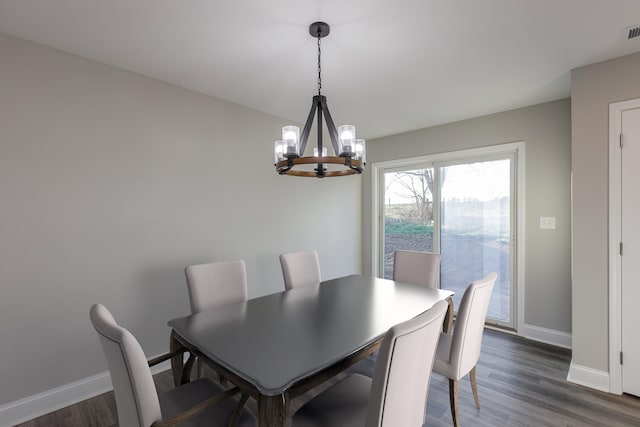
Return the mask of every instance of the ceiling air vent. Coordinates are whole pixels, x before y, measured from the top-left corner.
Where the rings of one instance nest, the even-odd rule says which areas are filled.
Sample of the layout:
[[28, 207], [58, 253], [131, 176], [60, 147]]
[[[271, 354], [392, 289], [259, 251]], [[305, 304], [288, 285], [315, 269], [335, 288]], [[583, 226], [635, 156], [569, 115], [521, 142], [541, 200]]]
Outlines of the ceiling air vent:
[[626, 37], [627, 41], [635, 38], [640, 37], [640, 25], [636, 26], [634, 26], [626, 28], [624, 30]]

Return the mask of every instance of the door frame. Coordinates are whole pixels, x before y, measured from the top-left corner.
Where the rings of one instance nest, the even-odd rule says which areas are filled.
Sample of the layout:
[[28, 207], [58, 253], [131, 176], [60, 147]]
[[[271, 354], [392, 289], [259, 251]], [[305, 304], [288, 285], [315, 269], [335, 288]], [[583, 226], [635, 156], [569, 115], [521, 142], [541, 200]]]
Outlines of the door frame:
[[609, 222], [608, 226], [609, 238], [609, 392], [622, 395], [622, 366], [620, 362], [620, 355], [622, 343], [621, 274], [621, 257], [619, 253], [619, 246], [622, 238], [621, 227], [621, 211], [622, 193], [621, 171], [622, 151], [620, 145], [620, 137], [622, 133], [622, 113], [627, 110], [640, 108], [640, 98], [631, 100], [609, 104]]
[[381, 203], [384, 198], [383, 174], [389, 169], [405, 168], [427, 163], [435, 163], [448, 160], [468, 159], [475, 159], [494, 154], [503, 154], [511, 151], [514, 156], [513, 170], [515, 181], [514, 194], [515, 202], [513, 202], [515, 219], [515, 223], [512, 246], [515, 253], [511, 264], [516, 271], [511, 280], [516, 280], [512, 290], [516, 293], [512, 316], [513, 326], [516, 332], [523, 330], [525, 315], [525, 213], [525, 141], [515, 142], [462, 150], [373, 163], [371, 167], [371, 181], [372, 195], [371, 218], [372, 254], [370, 275], [379, 277], [381, 269], [380, 261], [382, 248], [380, 238], [384, 231], [383, 211]]

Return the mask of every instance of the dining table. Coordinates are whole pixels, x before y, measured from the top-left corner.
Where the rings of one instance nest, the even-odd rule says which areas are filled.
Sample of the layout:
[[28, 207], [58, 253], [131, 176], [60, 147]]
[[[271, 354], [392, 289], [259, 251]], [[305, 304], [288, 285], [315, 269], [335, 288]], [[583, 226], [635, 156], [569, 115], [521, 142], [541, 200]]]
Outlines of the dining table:
[[171, 358], [173, 378], [176, 385], [189, 380], [191, 365], [185, 362], [180, 350], [189, 351], [225, 379], [240, 389], [243, 393], [256, 399], [258, 410], [257, 417], [259, 427], [284, 426], [287, 419], [290, 401], [333, 377], [378, 350], [385, 333], [392, 327], [428, 310], [439, 301], [448, 300], [449, 308], [444, 325], [445, 330], [450, 327], [453, 314], [452, 291], [431, 288], [361, 275], [350, 275], [306, 286], [205, 310], [198, 313], [170, 320], [170, 349], [180, 355]]

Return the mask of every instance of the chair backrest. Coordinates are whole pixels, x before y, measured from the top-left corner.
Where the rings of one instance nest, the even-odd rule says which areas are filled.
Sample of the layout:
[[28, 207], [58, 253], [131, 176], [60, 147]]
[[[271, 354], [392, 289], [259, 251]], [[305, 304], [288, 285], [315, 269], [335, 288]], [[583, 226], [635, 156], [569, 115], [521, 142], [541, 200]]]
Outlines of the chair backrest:
[[482, 279], [472, 282], [464, 292], [457, 314], [453, 334], [449, 363], [457, 370], [459, 378], [471, 370], [477, 363], [480, 353], [485, 321], [492, 290], [497, 278], [497, 274], [492, 272]]
[[424, 422], [425, 406], [434, 358], [448, 304], [441, 300], [426, 312], [410, 320], [393, 327], [385, 335], [378, 353], [371, 389], [365, 426], [369, 427], [422, 426]]
[[245, 301], [248, 297], [246, 270], [245, 262], [242, 260], [226, 261], [195, 265], [188, 266], [185, 270], [190, 304], [192, 313], [197, 313], [205, 309], [231, 303]]
[[127, 330], [118, 325], [107, 308], [100, 304], [94, 304], [90, 310], [90, 318], [101, 342], [107, 362], [114, 391], [119, 422], [120, 426], [129, 426], [148, 427], [154, 422], [162, 419], [160, 406], [156, 388], [144, 352], [135, 337]]
[[440, 267], [440, 254], [428, 252], [401, 250], [395, 250], [394, 257], [393, 278], [396, 281], [434, 288], [438, 288], [438, 278]]
[[285, 289], [287, 290], [303, 286], [318, 285], [321, 281], [319, 258], [316, 251], [304, 251], [282, 254], [279, 256], [283, 274]]

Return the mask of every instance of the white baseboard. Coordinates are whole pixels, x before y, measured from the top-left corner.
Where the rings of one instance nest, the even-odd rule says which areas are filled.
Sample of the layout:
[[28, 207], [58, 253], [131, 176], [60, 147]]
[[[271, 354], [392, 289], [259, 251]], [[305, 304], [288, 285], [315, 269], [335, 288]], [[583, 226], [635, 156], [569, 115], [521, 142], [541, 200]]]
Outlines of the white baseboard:
[[541, 342], [557, 346], [570, 349], [572, 348], [572, 338], [571, 334], [532, 325], [524, 324], [522, 328], [518, 331], [518, 335], [525, 337], [525, 338]]
[[[111, 380], [108, 371], [99, 374], [22, 399], [0, 406], [0, 426], [7, 427], [16, 425], [98, 395], [112, 390]], [[152, 374], [155, 374], [170, 369], [170, 361], [166, 361], [151, 368]]]
[[610, 392], [610, 377], [609, 372], [594, 369], [576, 364], [572, 361], [570, 365], [567, 381], [580, 385], [608, 393]]

